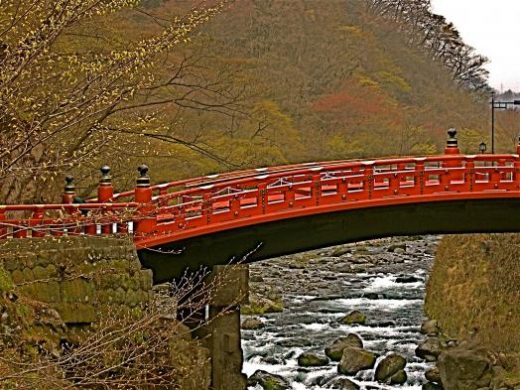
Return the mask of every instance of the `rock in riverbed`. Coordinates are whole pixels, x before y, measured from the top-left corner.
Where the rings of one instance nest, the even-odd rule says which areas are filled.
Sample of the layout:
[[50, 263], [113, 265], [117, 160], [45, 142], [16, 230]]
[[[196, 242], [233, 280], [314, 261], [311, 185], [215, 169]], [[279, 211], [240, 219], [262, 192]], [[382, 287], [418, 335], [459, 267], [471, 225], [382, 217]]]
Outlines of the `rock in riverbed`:
[[263, 388], [267, 390], [290, 390], [291, 386], [287, 380], [281, 376], [269, 373], [265, 371], [261, 370], [257, 370], [252, 376], [248, 378], [247, 386], [254, 386], [259, 385]]
[[437, 364], [443, 386], [447, 389], [473, 389], [488, 388], [492, 377], [491, 364], [487, 356], [485, 351], [475, 350], [467, 350], [459, 348], [454, 348], [441, 353]]
[[439, 384], [441, 383], [441, 378], [440, 373], [437, 367], [435, 367], [428, 369], [425, 373], [425, 377], [428, 381], [433, 382]]
[[[390, 382], [394, 375], [401, 371], [405, 369], [406, 363], [406, 359], [398, 354], [390, 354], [381, 360], [378, 364], [375, 373], [375, 380], [379, 382], [384, 383]], [[402, 374], [399, 375], [401, 378]]]
[[423, 321], [420, 332], [428, 336], [434, 336], [438, 335], [439, 331], [438, 322], [435, 320], [428, 320], [424, 322]]
[[340, 361], [343, 355], [343, 350], [348, 347], [363, 348], [363, 343], [361, 339], [358, 335], [354, 334], [348, 334], [347, 336], [338, 338], [330, 345], [325, 348], [325, 354], [333, 361]]
[[325, 387], [329, 389], [346, 390], [359, 390], [360, 386], [355, 383], [347, 378], [335, 378], [325, 384]]
[[440, 340], [436, 337], [428, 338], [419, 344], [415, 351], [416, 355], [421, 358], [427, 361], [435, 361], [441, 352], [441, 345]]
[[312, 352], [303, 352], [298, 358], [298, 365], [302, 367], [314, 367], [325, 366], [329, 363], [329, 359], [325, 356], [321, 356]]
[[348, 347], [343, 350], [342, 358], [338, 365], [338, 372], [345, 375], [355, 375], [360, 371], [373, 368], [375, 364], [376, 359], [376, 355], [373, 353], [360, 348]]
[[261, 319], [254, 317], [249, 317], [244, 320], [241, 325], [241, 328], [245, 330], [257, 330], [262, 328], [266, 326], [265, 325]]
[[367, 319], [366, 315], [363, 313], [359, 311], [355, 310], [350, 313], [344, 317], [339, 321], [340, 323], [349, 325], [356, 324], [365, 324]]

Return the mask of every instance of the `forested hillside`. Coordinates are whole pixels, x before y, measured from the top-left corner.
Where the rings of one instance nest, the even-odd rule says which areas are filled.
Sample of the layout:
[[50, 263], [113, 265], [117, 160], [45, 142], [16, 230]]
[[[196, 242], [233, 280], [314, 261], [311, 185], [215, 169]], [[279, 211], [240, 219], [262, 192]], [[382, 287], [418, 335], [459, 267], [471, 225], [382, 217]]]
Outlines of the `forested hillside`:
[[[98, 177], [97, 167], [108, 162], [112, 166], [118, 190], [131, 187], [135, 176], [134, 167], [143, 162], [149, 164], [154, 182], [237, 168], [316, 160], [359, 158], [387, 155], [430, 154], [441, 152], [447, 127], [458, 127], [463, 151], [476, 152], [481, 141], [487, 140], [489, 121], [487, 102], [489, 95], [483, 58], [463, 43], [455, 28], [441, 17], [431, 13], [428, 0], [374, 0], [280, 1], [260, 0], [216, 1], [193, 11], [194, 1], [148, 0], [144, 2], [116, 0], [111, 9], [80, 14], [63, 21], [56, 15], [44, 22], [33, 9], [20, 13], [12, 0], [12, 11], [26, 16], [24, 22], [12, 29], [5, 17], [0, 61], [3, 65], [0, 122], [5, 129], [2, 133], [1, 174], [10, 185], [3, 188], [2, 199], [12, 202], [20, 200], [55, 201], [65, 172], [72, 172], [81, 184], [82, 196], [92, 192]], [[506, 129], [508, 121], [499, 123], [499, 150], [513, 150], [514, 138]], [[48, 2], [42, 2], [40, 12], [52, 12]], [[27, 44], [35, 60], [24, 52]], [[26, 32], [24, 39], [14, 38]]]

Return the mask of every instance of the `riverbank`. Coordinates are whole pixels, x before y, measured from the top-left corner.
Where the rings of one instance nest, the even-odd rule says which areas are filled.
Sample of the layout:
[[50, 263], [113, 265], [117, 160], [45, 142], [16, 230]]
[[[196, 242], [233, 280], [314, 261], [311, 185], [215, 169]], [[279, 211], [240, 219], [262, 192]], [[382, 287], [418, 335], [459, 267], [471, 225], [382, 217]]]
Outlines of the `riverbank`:
[[453, 339], [471, 346], [485, 349], [490, 356], [491, 363], [498, 364], [503, 369], [492, 376], [499, 382], [503, 379], [510, 388], [520, 388], [520, 332], [517, 327], [520, 320], [520, 290], [518, 286], [520, 279], [520, 235], [516, 234], [493, 235], [461, 235], [444, 237], [439, 246], [435, 262], [427, 286], [425, 309], [429, 317], [438, 321], [445, 338]]

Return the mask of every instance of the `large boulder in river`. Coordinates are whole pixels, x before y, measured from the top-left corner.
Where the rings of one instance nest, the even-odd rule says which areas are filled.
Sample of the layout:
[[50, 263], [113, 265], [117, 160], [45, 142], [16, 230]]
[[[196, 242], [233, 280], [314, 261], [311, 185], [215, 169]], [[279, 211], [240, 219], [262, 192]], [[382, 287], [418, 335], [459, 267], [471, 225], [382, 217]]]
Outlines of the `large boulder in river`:
[[491, 382], [492, 372], [490, 361], [485, 351], [475, 350], [469, 350], [458, 348], [454, 348], [442, 352], [439, 357], [437, 365], [440, 374], [442, 385], [446, 390], [470, 390], [483, 388], [487, 388]]
[[348, 334], [347, 336], [338, 338], [330, 345], [325, 348], [325, 354], [333, 361], [340, 361], [342, 357], [344, 348], [350, 347], [363, 348], [363, 343], [360, 337], [355, 334]]
[[440, 385], [435, 383], [429, 382], [424, 384], [423, 383], [422, 390], [443, 390], [443, 387]]
[[390, 354], [381, 360], [378, 364], [375, 371], [375, 380], [379, 382], [384, 383], [390, 382], [391, 378], [400, 371], [404, 370], [407, 362], [405, 358], [400, 355], [396, 354]]
[[376, 360], [376, 355], [373, 353], [360, 348], [348, 347], [343, 350], [343, 354], [341, 360], [338, 365], [338, 372], [345, 375], [355, 375], [360, 371], [373, 368], [375, 364]]
[[435, 383], [440, 384], [442, 383], [439, 370], [437, 367], [432, 367], [426, 371], [424, 375], [427, 380]]
[[347, 378], [338, 377], [333, 379], [325, 384], [325, 388], [329, 389], [344, 390], [359, 390], [360, 388], [361, 387], [349, 379]]
[[428, 361], [435, 361], [442, 351], [441, 348], [441, 344], [440, 340], [436, 337], [428, 338], [419, 344], [415, 351], [416, 355], [417, 356]]
[[298, 365], [302, 367], [316, 367], [325, 366], [329, 363], [329, 359], [325, 356], [321, 356], [312, 352], [305, 352], [298, 356]]
[[260, 385], [263, 389], [268, 390], [290, 390], [291, 386], [287, 380], [281, 376], [269, 373], [265, 371], [261, 370], [257, 370], [253, 375], [248, 378], [247, 385], [252, 386]]
[[355, 310], [350, 313], [344, 317], [340, 319], [340, 323], [349, 325], [356, 324], [365, 324], [367, 319], [366, 315], [363, 313], [359, 311]]
[[249, 317], [244, 320], [241, 325], [241, 328], [245, 330], [257, 330], [263, 328], [265, 325], [261, 319], [254, 317]]
[[393, 385], [401, 385], [405, 384], [408, 378], [406, 373], [404, 370], [400, 370], [394, 374], [390, 379], [390, 384]]
[[435, 320], [427, 320], [425, 321], [424, 321], [421, 327], [420, 332], [426, 335], [430, 336], [434, 336], [438, 335], [439, 331], [438, 322]]

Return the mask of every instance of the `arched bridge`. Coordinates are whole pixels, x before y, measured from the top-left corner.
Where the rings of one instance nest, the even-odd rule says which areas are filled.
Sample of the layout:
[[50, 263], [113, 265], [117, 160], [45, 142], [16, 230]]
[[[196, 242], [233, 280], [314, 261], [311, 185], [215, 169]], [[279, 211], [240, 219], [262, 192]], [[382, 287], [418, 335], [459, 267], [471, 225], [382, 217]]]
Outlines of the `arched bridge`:
[[520, 202], [520, 143], [515, 154], [493, 155], [489, 154], [461, 155], [453, 131], [444, 154], [438, 156], [379, 159], [371, 161], [336, 161], [257, 169], [204, 177], [151, 186], [146, 167], [142, 166], [135, 191], [114, 194], [108, 167], [103, 168], [97, 199], [76, 205], [73, 181], [68, 177], [62, 204], [44, 205], [9, 205], [0, 207], [0, 234], [2, 238], [16, 238], [70, 235], [131, 235], [144, 265], [153, 268], [156, 281], [163, 281], [179, 275], [187, 268], [228, 263], [231, 259], [253, 261], [343, 243], [387, 236], [438, 233], [520, 232], [518, 213]]

